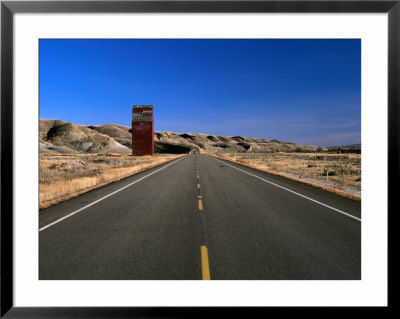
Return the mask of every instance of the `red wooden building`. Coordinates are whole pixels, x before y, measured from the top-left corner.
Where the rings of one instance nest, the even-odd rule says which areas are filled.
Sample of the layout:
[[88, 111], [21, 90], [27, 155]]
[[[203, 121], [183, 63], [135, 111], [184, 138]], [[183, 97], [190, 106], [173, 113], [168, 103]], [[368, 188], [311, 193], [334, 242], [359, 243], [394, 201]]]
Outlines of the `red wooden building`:
[[136, 156], [149, 155], [154, 155], [154, 128], [153, 109], [153, 105], [133, 105], [132, 110], [132, 155]]

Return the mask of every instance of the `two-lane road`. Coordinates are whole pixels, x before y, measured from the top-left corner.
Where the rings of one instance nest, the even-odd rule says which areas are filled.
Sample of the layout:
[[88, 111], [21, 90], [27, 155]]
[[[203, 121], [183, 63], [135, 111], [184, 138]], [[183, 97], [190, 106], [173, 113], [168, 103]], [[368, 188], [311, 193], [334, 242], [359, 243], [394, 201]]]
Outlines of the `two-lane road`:
[[361, 203], [302, 184], [208, 156], [196, 154], [187, 156], [85, 194], [39, 212], [39, 279], [70, 279], [187, 280], [210, 279], [214, 280], [235, 279], [361, 279]]

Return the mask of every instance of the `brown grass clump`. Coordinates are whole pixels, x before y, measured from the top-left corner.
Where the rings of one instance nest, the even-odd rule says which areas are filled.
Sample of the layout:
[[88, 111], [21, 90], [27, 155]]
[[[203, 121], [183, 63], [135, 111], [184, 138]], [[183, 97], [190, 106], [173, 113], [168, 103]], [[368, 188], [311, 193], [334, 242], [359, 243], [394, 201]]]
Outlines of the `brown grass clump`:
[[210, 154], [209, 155], [217, 157], [241, 164], [246, 166], [294, 180], [336, 193], [342, 196], [357, 200], [361, 200], [361, 154], [342, 154], [320, 153], [292, 153], [278, 152], [276, 153], [261, 153], [252, 154], [224, 153], [217, 156]]
[[145, 156], [137, 157], [119, 154], [100, 155], [92, 154], [71, 154], [67, 155], [61, 154], [54, 155], [44, 154], [40, 154], [39, 179], [39, 208], [45, 208], [107, 184], [120, 180], [139, 172], [183, 156], [184, 155], [167, 155]]

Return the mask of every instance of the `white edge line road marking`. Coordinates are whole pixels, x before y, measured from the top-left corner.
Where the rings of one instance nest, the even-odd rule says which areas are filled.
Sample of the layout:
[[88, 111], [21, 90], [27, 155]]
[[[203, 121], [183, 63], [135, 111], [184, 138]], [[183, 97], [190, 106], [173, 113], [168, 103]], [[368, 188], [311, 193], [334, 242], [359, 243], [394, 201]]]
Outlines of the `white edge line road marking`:
[[76, 214], [93, 205], [117, 193], [148, 177], [158, 172], [175, 163], [184, 158], [185, 157], [181, 157], [181, 158], [168, 164], [165, 166], [145, 176], [125, 186], [105, 196], [85, 206], [65, 216], [45, 226], [39, 229], [39, 232], [48, 228], [62, 221], [63, 220], [68, 218]]
[[361, 222], [361, 219], [350, 214], [330, 206], [318, 201], [303, 195], [287, 188], [280, 185], [274, 183], [258, 176], [245, 171], [241, 169], [222, 161], [212, 157], [213, 158], [218, 161], [238, 170], [257, 178], [263, 181], [271, 184], [275, 186], [283, 189], [292, 193], [321, 205], [335, 211]]

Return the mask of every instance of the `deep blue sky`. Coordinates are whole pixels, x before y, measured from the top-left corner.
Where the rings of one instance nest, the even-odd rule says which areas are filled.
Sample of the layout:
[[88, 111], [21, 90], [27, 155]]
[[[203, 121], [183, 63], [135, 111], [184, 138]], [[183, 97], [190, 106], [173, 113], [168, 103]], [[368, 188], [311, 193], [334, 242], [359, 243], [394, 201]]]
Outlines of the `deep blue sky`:
[[40, 119], [60, 119], [78, 124], [101, 124], [112, 123], [131, 126], [131, 104], [154, 104], [155, 131], [187, 132], [276, 139], [303, 144], [328, 146], [361, 143], [361, 40], [40, 40]]

